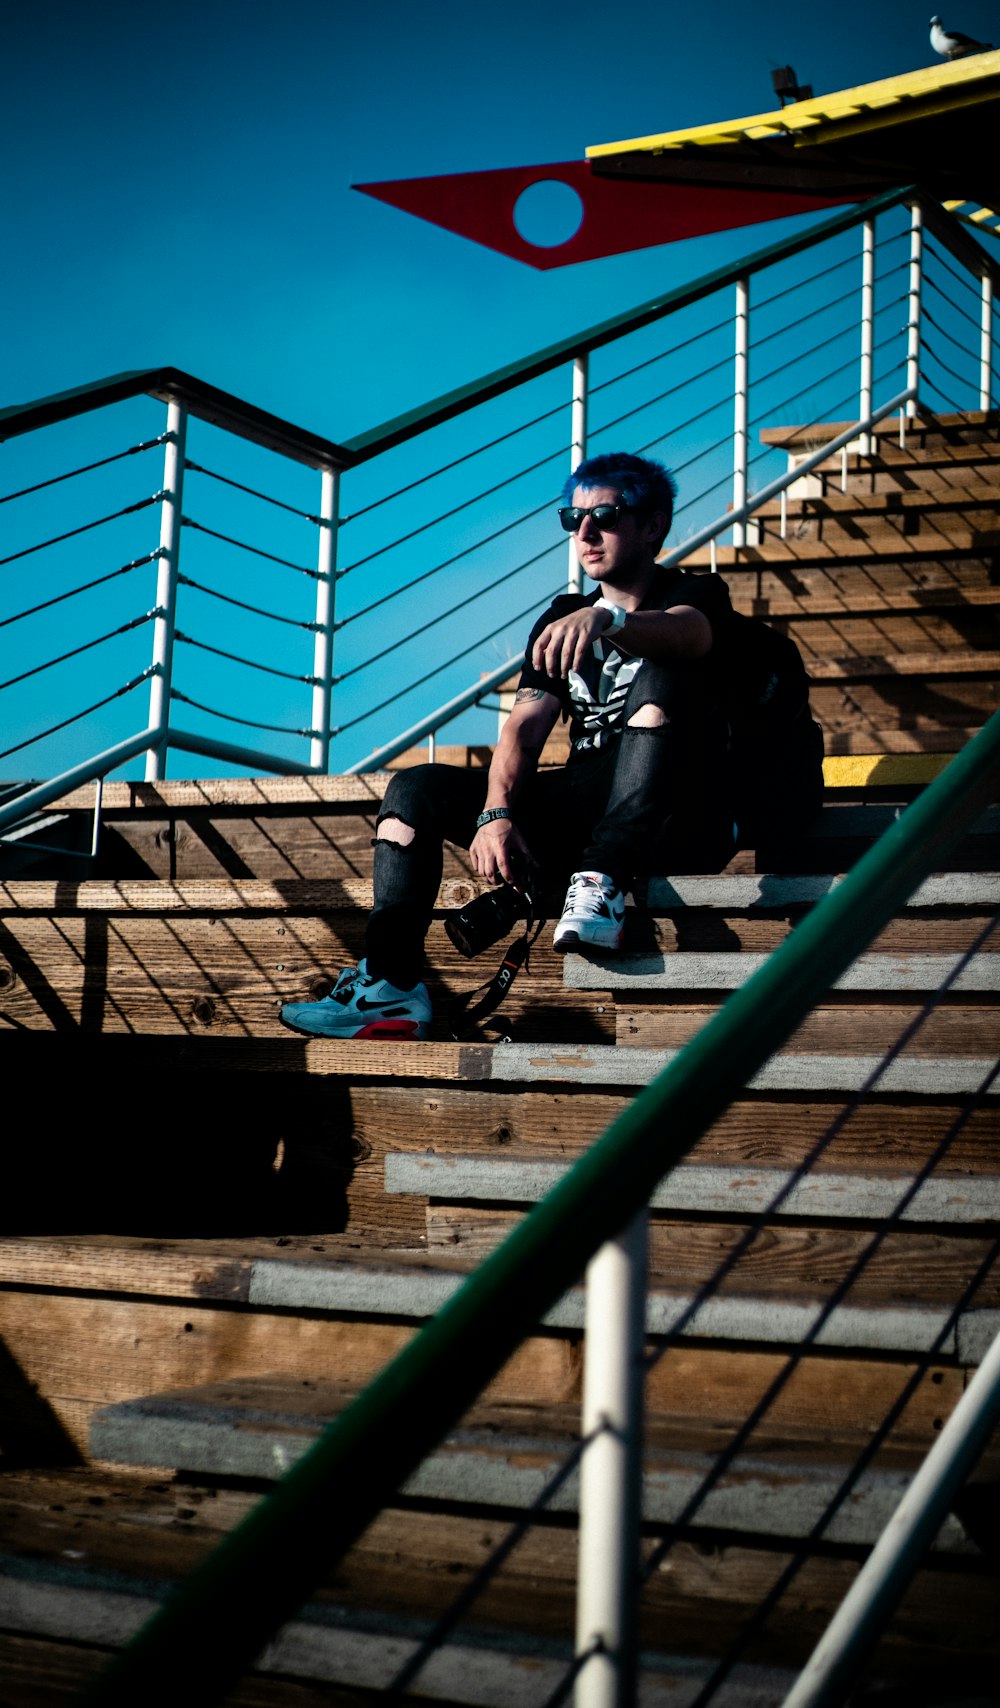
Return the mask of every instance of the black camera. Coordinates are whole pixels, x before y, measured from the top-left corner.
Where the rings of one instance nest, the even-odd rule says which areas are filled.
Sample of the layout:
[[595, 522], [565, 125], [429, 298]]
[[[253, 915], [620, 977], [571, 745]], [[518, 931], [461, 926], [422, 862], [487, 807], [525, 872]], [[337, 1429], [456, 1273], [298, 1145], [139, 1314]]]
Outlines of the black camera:
[[491, 891], [478, 896], [463, 908], [453, 910], [445, 919], [445, 928], [452, 942], [466, 958], [473, 958], [509, 934], [519, 919], [532, 920], [533, 902], [529, 889], [505, 883]]

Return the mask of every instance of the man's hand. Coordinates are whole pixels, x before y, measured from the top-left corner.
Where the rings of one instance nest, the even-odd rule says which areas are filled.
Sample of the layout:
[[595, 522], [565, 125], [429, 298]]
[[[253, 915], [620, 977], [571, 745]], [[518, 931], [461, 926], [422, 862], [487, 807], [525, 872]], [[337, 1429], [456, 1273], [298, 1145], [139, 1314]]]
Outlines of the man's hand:
[[509, 819], [494, 819], [478, 830], [469, 848], [474, 870], [492, 884], [504, 881], [517, 883], [519, 870], [522, 876], [526, 868], [531, 868], [535, 863], [524, 838]]
[[605, 606], [585, 605], [547, 625], [536, 639], [532, 652], [532, 663], [535, 668], [553, 677], [567, 678], [571, 669], [579, 670], [589, 648], [610, 626], [613, 616]]

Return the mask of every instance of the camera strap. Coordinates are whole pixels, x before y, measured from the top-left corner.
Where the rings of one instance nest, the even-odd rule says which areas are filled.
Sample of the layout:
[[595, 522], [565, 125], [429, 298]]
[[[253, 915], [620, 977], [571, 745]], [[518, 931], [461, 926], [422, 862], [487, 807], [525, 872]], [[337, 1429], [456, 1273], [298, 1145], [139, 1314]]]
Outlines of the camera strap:
[[496, 972], [488, 983], [457, 999], [449, 1011], [449, 1022], [455, 1038], [494, 1011], [506, 997], [518, 973], [528, 962], [530, 950], [545, 923], [544, 919], [535, 920], [529, 915], [523, 934], [514, 941], [507, 950]]

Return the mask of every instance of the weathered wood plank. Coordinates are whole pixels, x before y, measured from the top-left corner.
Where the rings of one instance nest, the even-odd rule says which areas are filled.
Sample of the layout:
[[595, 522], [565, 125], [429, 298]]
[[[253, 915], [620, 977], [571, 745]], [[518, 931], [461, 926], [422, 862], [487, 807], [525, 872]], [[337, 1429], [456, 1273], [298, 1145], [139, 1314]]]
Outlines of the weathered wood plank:
[[[996, 1045], [998, 1018], [994, 1003], [964, 1004], [945, 999], [926, 1014], [918, 1005], [887, 1003], [866, 1006], [852, 1001], [819, 1005], [795, 1030], [782, 1048], [785, 1054], [879, 1055], [901, 1047], [904, 1055], [942, 1058], [952, 1055], [988, 1058]], [[642, 998], [620, 995], [615, 1006], [617, 1043], [627, 1047], [678, 1049], [688, 1042], [715, 1012], [712, 1004], [642, 1003]]]

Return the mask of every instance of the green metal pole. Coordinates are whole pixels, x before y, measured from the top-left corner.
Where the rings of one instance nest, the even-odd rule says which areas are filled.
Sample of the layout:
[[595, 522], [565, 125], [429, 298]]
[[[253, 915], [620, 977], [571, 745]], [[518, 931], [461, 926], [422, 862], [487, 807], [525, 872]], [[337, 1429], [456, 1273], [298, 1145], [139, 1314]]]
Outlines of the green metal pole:
[[217, 1703], [481, 1390], [541, 1317], [580, 1276], [600, 1242], [617, 1234], [669, 1171], [947, 853], [996, 794], [1000, 768], [1000, 712], [854, 868], [611, 1127], [455, 1295], [182, 1586], [84, 1694], [93, 1708], [173, 1708], [180, 1699], [190, 1708]]

